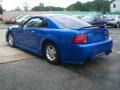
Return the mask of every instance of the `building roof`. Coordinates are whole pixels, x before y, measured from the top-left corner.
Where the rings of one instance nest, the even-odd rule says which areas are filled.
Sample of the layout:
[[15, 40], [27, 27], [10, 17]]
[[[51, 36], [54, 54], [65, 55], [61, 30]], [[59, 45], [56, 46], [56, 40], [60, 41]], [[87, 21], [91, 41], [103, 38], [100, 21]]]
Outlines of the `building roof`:
[[115, 1], [117, 0], [111, 0], [111, 3]]

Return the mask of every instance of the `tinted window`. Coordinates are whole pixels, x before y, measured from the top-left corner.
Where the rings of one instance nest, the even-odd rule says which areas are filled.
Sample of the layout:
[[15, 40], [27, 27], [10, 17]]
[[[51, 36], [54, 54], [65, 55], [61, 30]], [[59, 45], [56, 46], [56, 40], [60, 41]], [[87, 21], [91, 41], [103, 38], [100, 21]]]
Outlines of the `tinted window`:
[[39, 23], [41, 23], [41, 20], [39, 18], [35, 18], [30, 20], [23, 26], [26, 28], [38, 28], [39, 27]]
[[53, 18], [65, 28], [79, 28], [91, 26], [91, 25], [75, 17], [69, 16], [53, 16]]
[[30, 20], [24, 25], [24, 28], [47, 28], [48, 27], [48, 23], [46, 19], [42, 18], [43, 19], [39, 18], [34, 18]]

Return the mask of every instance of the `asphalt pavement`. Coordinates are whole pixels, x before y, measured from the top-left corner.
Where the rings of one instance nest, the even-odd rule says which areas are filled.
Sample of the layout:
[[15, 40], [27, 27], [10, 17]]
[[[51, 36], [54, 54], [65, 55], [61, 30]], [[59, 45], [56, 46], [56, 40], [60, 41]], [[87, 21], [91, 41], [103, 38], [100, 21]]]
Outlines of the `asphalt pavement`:
[[19, 60], [15, 62], [9, 62], [0, 64], [0, 90], [120, 90], [120, 27], [119, 29], [113, 28], [109, 28], [110, 34], [110, 35], [113, 39], [114, 43], [113, 52], [112, 54], [108, 56], [104, 56], [96, 58], [95, 59], [93, 62], [86, 62], [86, 63], [82, 65], [66, 64], [57, 65], [52, 65], [46, 62], [46, 60], [35, 55], [24, 51], [23, 50], [21, 51], [30, 55], [33, 55], [34, 57], [30, 59], [20, 60]]

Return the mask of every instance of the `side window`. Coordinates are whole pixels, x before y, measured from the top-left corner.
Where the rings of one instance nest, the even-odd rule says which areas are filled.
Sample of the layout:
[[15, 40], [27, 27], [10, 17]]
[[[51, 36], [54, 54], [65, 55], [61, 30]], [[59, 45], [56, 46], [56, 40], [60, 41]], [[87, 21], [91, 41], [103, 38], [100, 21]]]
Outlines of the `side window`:
[[42, 18], [34, 18], [30, 20], [24, 25], [24, 28], [47, 28], [48, 27], [48, 23], [46, 19]]
[[24, 28], [38, 28], [39, 27], [39, 23], [41, 23], [41, 20], [38, 18], [34, 18], [30, 20], [24, 25]]
[[42, 17], [40, 24], [39, 22], [39, 27], [42, 28], [48, 28], [48, 23], [47, 19], [43, 18]]

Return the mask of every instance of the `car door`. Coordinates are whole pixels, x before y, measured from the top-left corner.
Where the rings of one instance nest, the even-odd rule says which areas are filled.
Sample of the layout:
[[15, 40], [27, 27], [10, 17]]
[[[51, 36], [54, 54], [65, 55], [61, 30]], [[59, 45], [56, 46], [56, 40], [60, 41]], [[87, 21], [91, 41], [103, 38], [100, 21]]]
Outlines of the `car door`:
[[37, 17], [38, 18], [33, 18], [26, 22], [21, 29], [20, 31], [19, 29], [19, 33], [17, 33], [16, 37], [19, 37], [17, 41], [19, 41], [20, 44], [26, 47], [34, 49], [37, 47], [38, 40], [40, 36], [38, 36], [38, 30], [40, 30], [40, 27], [39, 26], [42, 21], [41, 19]]

